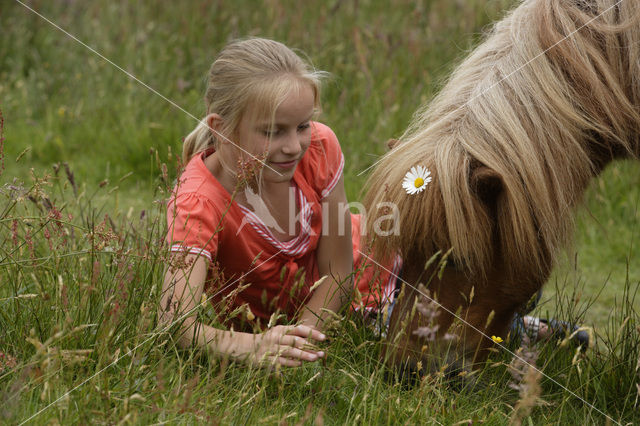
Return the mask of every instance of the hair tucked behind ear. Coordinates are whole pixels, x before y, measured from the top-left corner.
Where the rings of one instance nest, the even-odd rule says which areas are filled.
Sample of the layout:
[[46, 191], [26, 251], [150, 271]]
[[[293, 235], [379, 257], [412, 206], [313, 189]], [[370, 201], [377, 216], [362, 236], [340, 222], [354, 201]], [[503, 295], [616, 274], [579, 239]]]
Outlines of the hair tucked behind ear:
[[259, 38], [252, 38], [231, 42], [219, 54], [210, 68], [205, 98], [207, 113], [217, 113], [222, 119], [222, 127], [215, 131], [202, 121], [184, 140], [182, 162], [187, 163], [194, 155], [216, 145], [222, 139], [232, 139], [241, 119], [251, 105], [251, 114], [256, 117], [272, 118], [278, 106], [292, 89], [304, 85], [309, 85], [313, 90], [315, 107], [319, 109], [320, 89], [320, 81], [326, 73], [315, 70], [284, 44], [271, 40]]
[[204, 150], [208, 147], [213, 145], [214, 138], [212, 132], [206, 122], [201, 121], [191, 133], [184, 138], [182, 160], [185, 165], [193, 156], [195, 154]]

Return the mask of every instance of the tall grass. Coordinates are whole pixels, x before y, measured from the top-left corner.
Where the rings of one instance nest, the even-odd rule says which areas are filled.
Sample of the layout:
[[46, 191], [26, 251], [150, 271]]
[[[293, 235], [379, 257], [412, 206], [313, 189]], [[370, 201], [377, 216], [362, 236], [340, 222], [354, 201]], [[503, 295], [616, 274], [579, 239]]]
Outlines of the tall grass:
[[[394, 373], [385, 369], [380, 360], [381, 338], [355, 314], [349, 314], [331, 330], [327, 361], [292, 370], [258, 370], [191, 351], [178, 349], [171, 334], [156, 323], [156, 309], [162, 275], [167, 259], [162, 242], [165, 228], [162, 203], [156, 203], [141, 215], [106, 209], [99, 201], [101, 192], [114, 194], [116, 187], [108, 183], [88, 195], [71, 170], [57, 164], [50, 174], [33, 176], [29, 184], [3, 186], [1, 275], [0, 350], [15, 361], [3, 364], [0, 385], [3, 390], [0, 414], [7, 423], [16, 423], [36, 415], [34, 422], [124, 423], [184, 422], [273, 423], [325, 422], [330, 423], [441, 423], [472, 422], [503, 423], [518, 418], [514, 409], [523, 396], [508, 369], [513, 356], [499, 349], [477, 376], [473, 389], [453, 389], [441, 373], [426, 377], [411, 388], [389, 379]], [[537, 365], [545, 375], [534, 382], [541, 387], [524, 422], [543, 423], [605, 422], [601, 411], [620, 423], [637, 421], [636, 408], [639, 352], [638, 319], [629, 294], [622, 294], [621, 310], [613, 315], [599, 345], [584, 354], [551, 343], [534, 349], [539, 355]], [[567, 301], [565, 317], [573, 318], [576, 304]]]
[[[583, 354], [554, 343], [535, 346], [538, 366], [546, 376], [530, 379], [541, 388], [526, 411], [525, 395], [511, 373], [512, 354], [499, 349], [478, 373], [474, 389], [454, 390], [440, 373], [428, 376], [411, 389], [393, 381], [380, 360], [381, 338], [355, 314], [349, 314], [331, 330], [327, 361], [292, 370], [258, 370], [176, 347], [172, 335], [157, 324], [156, 309], [166, 260], [164, 202], [176, 172], [181, 137], [195, 126], [195, 122], [15, 2], [0, 5], [0, 107], [4, 121], [3, 167], [0, 186], [0, 422], [71, 423], [427, 423], [605, 423], [603, 412], [617, 422], [637, 422], [639, 336], [636, 293], [640, 276], [640, 261], [634, 246], [638, 230], [638, 166], [630, 163], [615, 164], [593, 186], [587, 196], [588, 214], [583, 214], [571, 260], [557, 270], [538, 313], [597, 326], [598, 344]], [[196, 116], [202, 115], [203, 77], [216, 51], [230, 38], [247, 35], [270, 36], [305, 51], [316, 66], [334, 74], [324, 91], [322, 120], [337, 132], [347, 159], [345, 174], [349, 199], [357, 199], [366, 175], [358, 175], [384, 151], [384, 140], [400, 134], [418, 105], [429, 100], [458, 59], [478, 41], [483, 27], [498, 17], [511, 1], [352, 1], [318, 2], [271, 1], [130, 3], [98, 1], [93, 2], [35, 1], [27, 3]]]

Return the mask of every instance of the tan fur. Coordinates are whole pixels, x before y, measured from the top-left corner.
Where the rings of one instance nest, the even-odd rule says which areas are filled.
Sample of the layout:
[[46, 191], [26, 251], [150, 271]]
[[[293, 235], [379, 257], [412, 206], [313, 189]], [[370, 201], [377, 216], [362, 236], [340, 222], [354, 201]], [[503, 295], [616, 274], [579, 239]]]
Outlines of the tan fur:
[[[382, 214], [375, 206], [382, 202], [394, 202], [400, 210], [400, 236], [375, 237], [374, 248], [381, 253], [401, 252], [405, 257], [427, 259], [438, 250], [453, 248], [454, 262], [468, 275], [488, 277], [496, 261], [506, 266], [503, 272], [511, 276], [541, 277], [547, 273], [549, 263], [570, 237], [573, 212], [589, 180], [615, 157], [638, 156], [640, 127], [640, 2], [636, 0], [530, 0], [522, 3], [494, 26], [487, 38], [460, 64], [438, 96], [415, 116], [409, 128], [390, 152], [383, 157], [368, 180], [365, 201], [367, 211]], [[414, 165], [424, 165], [431, 170], [434, 179], [423, 192], [409, 196], [400, 185], [405, 174]], [[373, 238], [375, 217], [369, 217], [367, 235]], [[601, 17], [593, 18], [608, 9]]]

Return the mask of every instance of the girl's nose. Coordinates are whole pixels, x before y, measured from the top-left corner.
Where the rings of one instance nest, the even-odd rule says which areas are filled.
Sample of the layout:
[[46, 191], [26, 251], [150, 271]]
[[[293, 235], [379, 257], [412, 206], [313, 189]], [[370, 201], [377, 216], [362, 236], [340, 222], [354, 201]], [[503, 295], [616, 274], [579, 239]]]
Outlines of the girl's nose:
[[302, 148], [301, 138], [297, 132], [292, 132], [286, 139], [285, 143], [282, 148], [283, 153], [290, 155], [296, 155], [301, 152]]

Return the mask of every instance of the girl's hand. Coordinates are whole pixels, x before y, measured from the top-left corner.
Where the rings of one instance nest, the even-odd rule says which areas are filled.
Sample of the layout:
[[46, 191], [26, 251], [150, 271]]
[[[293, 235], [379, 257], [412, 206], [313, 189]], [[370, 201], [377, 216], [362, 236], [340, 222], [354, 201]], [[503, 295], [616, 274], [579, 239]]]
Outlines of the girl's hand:
[[316, 350], [313, 341], [325, 341], [326, 336], [314, 327], [305, 325], [285, 326], [280, 325], [272, 328], [260, 334], [245, 334], [242, 339], [240, 352], [246, 354], [245, 358], [247, 362], [254, 365], [269, 366], [280, 365], [290, 367], [296, 367], [301, 365], [303, 361], [313, 362], [325, 357], [324, 352]]

